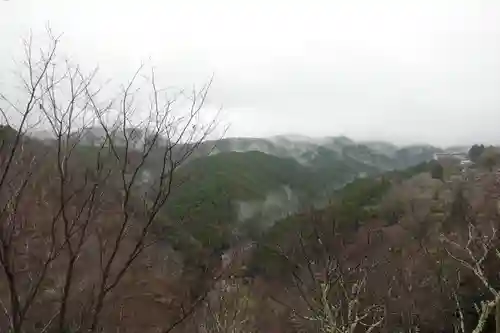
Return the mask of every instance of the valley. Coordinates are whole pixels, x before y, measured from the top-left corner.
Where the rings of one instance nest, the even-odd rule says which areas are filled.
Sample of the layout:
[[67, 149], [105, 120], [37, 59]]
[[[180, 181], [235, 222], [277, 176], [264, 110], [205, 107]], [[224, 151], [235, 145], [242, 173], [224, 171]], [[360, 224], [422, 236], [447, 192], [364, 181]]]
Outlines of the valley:
[[[201, 147], [199, 153], [178, 173], [184, 187], [175, 193], [165, 207], [167, 215], [181, 220], [188, 216], [191, 223], [197, 225], [204, 220], [216, 221], [233, 229], [230, 233], [238, 235], [243, 228], [247, 232], [258, 233], [270, 226], [277, 220], [290, 215], [303, 212], [313, 207], [320, 208], [327, 206], [332, 196], [346, 185], [360, 178], [374, 177], [388, 171], [405, 169], [432, 160], [435, 153], [443, 150], [429, 146], [398, 147], [388, 144], [384, 144], [393, 149], [386, 154], [376, 149], [369, 148], [370, 143], [358, 144], [346, 137], [317, 139], [279, 137], [267, 139], [254, 139], [232, 138], [224, 139], [218, 142], [208, 142], [204, 145], [214, 145], [209, 149]], [[202, 155], [203, 149], [207, 152], [207, 156]]]

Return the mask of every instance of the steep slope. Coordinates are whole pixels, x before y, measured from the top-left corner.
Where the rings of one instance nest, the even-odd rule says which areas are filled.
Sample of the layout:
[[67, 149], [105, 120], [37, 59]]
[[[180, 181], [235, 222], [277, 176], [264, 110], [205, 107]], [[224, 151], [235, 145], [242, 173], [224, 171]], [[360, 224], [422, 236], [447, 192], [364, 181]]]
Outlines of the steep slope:
[[191, 234], [203, 244], [209, 244], [224, 247], [226, 242], [250, 225], [254, 228], [261, 229], [290, 214], [300, 212], [310, 206], [322, 207], [327, 204], [332, 194], [340, 188], [356, 179], [379, 174], [388, 170], [403, 168], [432, 159], [436, 148], [424, 146], [409, 147], [393, 151], [390, 156], [371, 148], [366, 144], [359, 144], [346, 137], [311, 138], [300, 136], [287, 136], [283, 135], [269, 138], [231, 138], [206, 142], [202, 145], [194, 158], [181, 170], [182, 188], [174, 194], [165, 207], [166, 214], [174, 221], [182, 221]]
[[[257, 247], [242, 274], [250, 276], [262, 285], [270, 286], [266, 291], [271, 299], [279, 298], [296, 310], [302, 299], [301, 291], [316, 288], [324, 281], [326, 274], [335, 274], [335, 269], [342, 267], [348, 271], [366, 265], [367, 283], [365, 292], [370, 302], [380, 301], [388, 310], [387, 325], [398, 328], [414, 325], [413, 319], [418, 315], [418, 323], [424, 331], [433, 331], [446, 328], [451, 323], [443, 323], [443, 316], [452, 318], [456, 303], [447, 294], [449, 285], [442, 285], [441, 278], [445, 268], [455, 267], [455, 261], [446, 259], [440, 240], [446, 218], [452, 206], [449, 191], [449, 184], [432, 178], [429, 173], [430, 163], [401, 172], [388, 173], [381, 177], [356, 180], [338, 192], [331, 205], [323, 209], [302, 213], [278, 222], [257, 241]], [[454, 232], [467, 233], [458, 218], [451, 227]], [[286, 293], [298, 285], [302, 288], [294, 297]], [[331, 260], [340, 266], [330, 267]]]
[[[261, 202], [261, 207], [270, 193], [286, 188], [295, 195], [310, 195], [307, 171], [293, 159], [285, 159], [259, 152], [238, 153], [237, 152], [219, 154], [196, 159], [180, 170], [177, 179], [183, 185], [173, 193], [163, 209], [172, 221], [182, 221], [182, 228], [203, 246], [218, 249], [228, 247], [227, 242], [231, 240], [237, 228], [237, 222], [246, 214], [239, 211], [240, 203], [247, 202]], [[288, 201], [286, 194], [275, 199], [284, 207]], [[258, 212], [256, 207], [254, 214], [247, 213], [247, 220]]]
[[[268, 192], [286, 185], [295, 190], [308, 190], [308, 173], [305, 168], [292, 159], [285, 159], [259, 152], [233, 153], [223, 153], [195, 160], [182, 169], [182, 173], [179, 177], [185, 180], [182, 192], [174, 196], [169, 204], [169, 212], [179, 218], [186, 215], [187, 211], [195, 215], [197, 210], [203, 210], [203, 203], [210, 206], [225, 205], [232, 200], [251, 200], [264, 198]], [[191, 211], [192, 205], [196, 205], [196, 210]], [[204, 216], [210, 220], [210, 216]]]
[[[371, 149], [366, 145], [354, 145], [344, 147], [342, 151], [345, 158], [348, 158], [371, 166], [383, 170], [388, 170], [395, 169], [397, 164], [393, 157], [383, 154]], [[421, 163], [427, 159], [416, 159], [416, 164]]]
[[304, 165], [291, 158], [283, 158], [255, 151], [240, 153], [234, 152], [222, 153], [195, 159], [179, 171], [178, 180], [183, 186], [174, 192], [165, 207], [166, 214], [174, 221], [183, 221], [185, 228], [190, 229], [192, 235], [204, 244], [215, 243], [221, 246], [236, 233], [250, 226], [257, 229], [261, 229], [290, 214], [299, 212], [312, 205], [323, 205], [334, 191], [362, 174], [376, 174], [378, 169], [353, 159], [340, 158], [338, 153], [321, 147], [318, 154], [312, 158], [311, 166]]

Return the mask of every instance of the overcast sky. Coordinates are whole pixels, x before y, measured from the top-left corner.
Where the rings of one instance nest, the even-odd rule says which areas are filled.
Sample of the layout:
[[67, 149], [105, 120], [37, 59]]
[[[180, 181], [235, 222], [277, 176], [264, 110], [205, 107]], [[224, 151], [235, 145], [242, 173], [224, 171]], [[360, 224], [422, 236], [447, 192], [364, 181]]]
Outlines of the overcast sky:
[[206, 81], [214, 72], [215, 78], [209, 101], [211, 109], [223, 105], [222, 121], [231, 123], [228, 136], [264, 136], [287, 133], [315, 136], [347, 135], [356, 139], [381, 139], [401, 143], [424, 142], [440, 145], [449, 145], [482, 141], [500, 143], [500, 1], [462, 0], [309, 0], [305, 1], [283, 0], [84, 0], [9, 0], [0, 2], [0, 81], [21, 49], [20, 39], [31, 29], [36, 33], [43, 33], [47, 21], [56, 32], [64, 32], [63, 48], [71, 57], [88, 66], [98, 65], [105, 76], [124, 81], [137, 67], [141, 61], [148, 60], [158, 68], [159, 75], [167, 84], [180, 86]]

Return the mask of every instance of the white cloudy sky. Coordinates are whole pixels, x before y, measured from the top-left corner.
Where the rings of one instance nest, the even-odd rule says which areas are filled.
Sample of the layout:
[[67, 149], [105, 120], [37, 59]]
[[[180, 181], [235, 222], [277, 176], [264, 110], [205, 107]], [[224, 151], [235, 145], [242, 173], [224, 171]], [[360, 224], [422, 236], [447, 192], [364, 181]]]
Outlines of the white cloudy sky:
[[104, 75], [124, 81], [143, 59], [154, 63], [164, 81], [179, 86], [206, 80], [214, 73], [215, 79], [209, 100], [211, 107], [224, 106], [223, 121], [231, 123], [229, 136], [264, 136], [283, 133], [294, 133], [314, 136], [345, 135], [358, 139], [385, 139], [400, 143], [423, 142], [444, 145], [482, 141], [500, 143], [500, 1], [494, 0], [286, 0], [139, 0], [9, 0], [0, 2], [0, 81], [21, 48], [20, 38], [30, 30], [41, 34], [47, 21], [56, 32], [64, 32], [64, 51], [89, 67], [98, 63]]

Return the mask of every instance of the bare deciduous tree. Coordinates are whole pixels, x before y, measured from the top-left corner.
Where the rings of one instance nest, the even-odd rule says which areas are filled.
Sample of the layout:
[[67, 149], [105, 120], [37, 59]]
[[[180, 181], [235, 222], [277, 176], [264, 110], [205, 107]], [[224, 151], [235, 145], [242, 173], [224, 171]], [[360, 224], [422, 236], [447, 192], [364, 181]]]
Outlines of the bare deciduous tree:
[[[500, 332], [500, 291], [491, 280], [485, 270], [485, 264], [486, 260], [493, 256], [500, 260], [500, 253], [497, 247], [497, 229], [492, 224], [490, 228], [480, 227], [471, 222], [468, 226], [468, 233], [465, 240], [461, 241], [442, 235], [441, 238], [446, 247], [446, 251], [451, 258], [461, 265], [461, 267], [472, 273], [489, 293], [491, 298], [481, 301], [480, 305], [474, 304], [478, 316], [478, 320], [473, 332], [480, 333], [484, 331], [489, 316], [495, 309], [496, 332]], [[455, 290], [452, 290], [459, 314], [459, 325], [461, 331], [465, 333], [465, 327], [463, 311]]]
[[[96, 88], [97, 69], [87, 74], [80, 67], [60, 58], [57, 52], [60, 40], [49, 31], [51, 43], [47, 51], [42, 50], [37, 54], [31, 38], [25, 44], [25, 66], [22, 77], [22, 87], [26, 100], [16, 100], [0, 93], [0, 109], [5, 126], [1, 128], [0, 165], [0, 264], [2, 269], [0, 295], [5, 320], [0, 327], [15, 332], [98, 332], [105, 326], [102, 319], [111, 296], [140, 257], [156, 240], [151, 230], [161, 217], [161, 209], [172, 193], [182, 182], [175, 178], [176, 171], [206, 139], [216, 125], [214, 120], [204, 123], [200, 117], [206, 100], [210, 82], [199, 90], [168, 92], [157, 87], [154, 70], [144, 77], [145, 69], [142, 65], [117, 96], [107, 97], [102, 88]], [[51, 132], [51, 138], [42, 142], [30, 138], [27, 134], [41, 128]], [[172, 329], [172, 323], [158, 321], [155, 328], [166, 332]], [[184, 309], [179, 319], [184, 320], [191, 311]]]
[[[319, 324], [320, 331], [325, 333], [342, 332], [354, 333], [358, 327], [364, 327], [363, 331], [371, 332], [382, 324], [383, 320], [383, 307], [376, 305], [371, 305], [367, 306], [362, 304], [362, 294], [366, 289], [366, 273], [363, 276], [349, 283], [340, 276], [334, 285], [329, 281], [320, 284], [321, 295], [319, 305], [315, 307], [312, 315], [304, 318]], [[331, 289], [339, 289], [337, 292]]]
[[221, 281], [217, 289], [212, 292], [205, 304], [202, 314], [202, 323], [199, 328], [200, 333], [246, 333], [257, 332], [255, 325], [255, 319], [252, 313], [255, 305], [249, 286], [244, 285], [243, 281], [239, 279], [229, 279]]
[[[306, 237], [299, 231], [298, 236], [299, 251], [301, 260], [295, 260], [282, 251], [278, 254], [290, 264], [294, 287], [290, 292], [294, 293], [301, 301], [292, 305], [276, 300], [278, 302], [291, 310], [292, 319], [299, 327], [308, 327], [320, 332], [331, 333], [336, 332], [353, 333], [361, 329], [367, 332], [371, 332], [380, 327], [384, 319], [384, 307], [377, 304], [372, 304], [366, 292], [368, 273], [375, 266], [366, 262], [359, 262], [355, 265], [349, 263], [335, 255], [335, 250], [328, 245], [332, 240], [325, 236], [314, 226], [312, 234]], [[310, 245], [305, 245], [306, 238]]]

